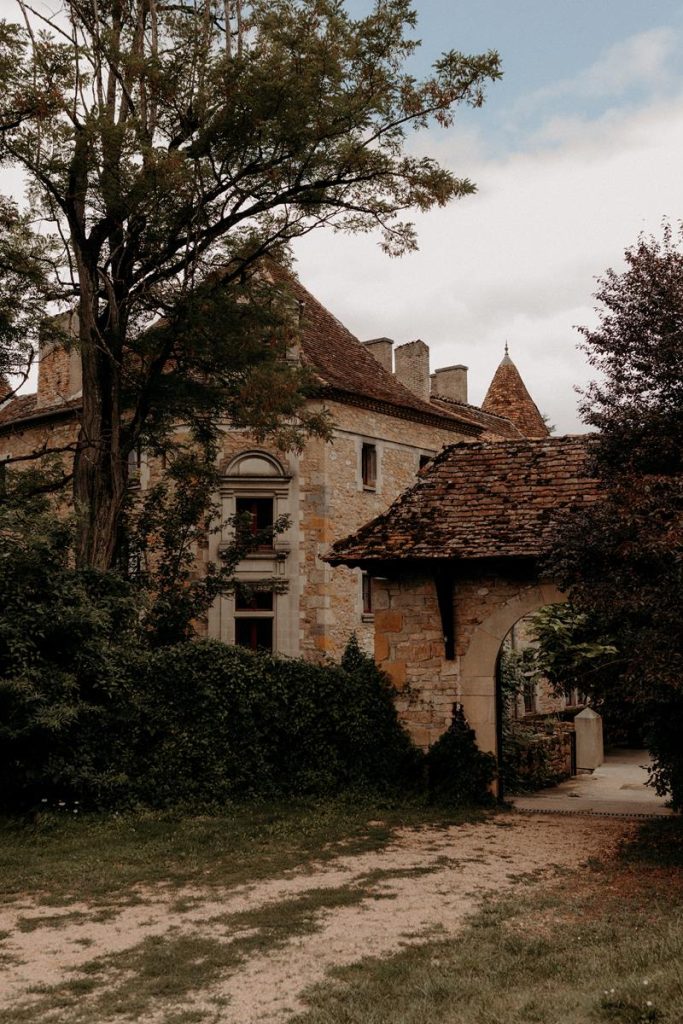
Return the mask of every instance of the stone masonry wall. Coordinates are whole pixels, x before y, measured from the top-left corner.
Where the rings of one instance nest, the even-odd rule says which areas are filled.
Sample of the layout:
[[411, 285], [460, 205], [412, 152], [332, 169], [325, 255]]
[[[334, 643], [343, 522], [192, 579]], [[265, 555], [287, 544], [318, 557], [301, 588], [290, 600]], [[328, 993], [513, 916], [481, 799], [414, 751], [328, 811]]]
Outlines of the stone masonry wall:
[[444, 661], [443, 633], [434, 582], [428, 576], [412, 576], [402, 580], [377, 580], [375, 584], [375, 661], [389, 676], [396, 691], [396, 703], [399, 714], [417, 745], [427, 748], [442, 734], [451, 722], [453, 704], [459, 699], [457, 663]]
[[[332, 443], [310, 440], [300, 458], [299, 497], [299, 516], [302, 584], [301, 593], [301, 652], [310, 657], [331, 656], [338, 659], [353, 631], [366, 651], [373, 651], [374, 623], [362, 614], [361, 571], [340, 567], [332, 568], [320, 559], [334, 542], [346, 536], [382, 512], [406, 489], [415, 482], [421, 455], [437, 453], [444, 445], [462, 439], [451, 431], [396, 418], [369, 410], [339, 403], [329, 403], [335, 426]], [[361, 477], [361, 447], [363, 442], [375, 444], [377, 453], [377, 483], [374, 489], [364, 489]]]

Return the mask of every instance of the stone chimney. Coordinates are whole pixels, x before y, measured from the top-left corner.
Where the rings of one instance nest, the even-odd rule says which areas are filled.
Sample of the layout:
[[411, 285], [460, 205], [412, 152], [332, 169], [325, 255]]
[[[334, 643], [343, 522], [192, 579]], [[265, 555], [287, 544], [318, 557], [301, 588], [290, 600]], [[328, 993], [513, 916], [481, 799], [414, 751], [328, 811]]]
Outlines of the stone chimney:
[[422, 340], [417, 340], [398, 347], [395, 351], [395, 374], [400, 383], [420, 398], [428, 402], [430, 393], [429, 360], [429, 348]]
[[82, 380], [80, 354], [76, 347], [68, 347], [68, 338], [77, 336], [78, 326], [77, 315], [73, 312], [59, 315], [51, 320], [40, 340], [37, 397], [36, 407], [41, 408], [63, 403], [76, 396], [82, 390]]
[[367, 341], [363, 343], [373, 356], [389, 373], [393, 373], [393, 340], [384, 337]]
[[440, 396], [467, 404], [468, 400], [468, 386], [467, 381], [468, 367], [461, 364], [440, 368], [431, 375], [431, 391], [432, 395]]

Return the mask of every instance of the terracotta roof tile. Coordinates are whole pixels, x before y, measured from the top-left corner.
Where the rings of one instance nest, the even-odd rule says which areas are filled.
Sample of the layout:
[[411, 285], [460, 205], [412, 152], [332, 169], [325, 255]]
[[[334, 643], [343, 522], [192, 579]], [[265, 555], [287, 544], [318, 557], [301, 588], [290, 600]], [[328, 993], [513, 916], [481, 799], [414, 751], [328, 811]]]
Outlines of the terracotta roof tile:
[[596, 499], [599, 483], [590, 473], [591, 437], [568, 437], [490, 442], [461, 442], [447, 447], [427, 466], [417, 484], [397, 499], [387, 512], [368, 523], [354, 535], [335, 544], [326, 559], [333, 564], [363, 564], [410, 559], [472, 559], [498, 557], [538, 557], [549, 549], [557, 516], [582, 503]]
[[541, 438], [549, 436], [549, 431], [538, 409], [530, 395], [515, 365], [505, 350], [506, 354], [498, 367], [482, 404], [482, 410], [504, 417], [510, 421], [520, 430], [522, 435], [531, 438]]
[[0, 426], [18, 419], [23, 419], [31, 415], [35, 410], [37, 396], [34, 394], [27, 394], [18, 396], [12, 399], [0, 408]]
[[469, 416], [422, 400], [401, 384], [397, 378], [380, 364], [366, 347], [312, 295], [308, 292], [294, 275], [279, 267], [274, 269], [274, 276], [287, 286], [297, 300], [303, 303], [301, 337], [303, 360], [311, 369], [321, 384], [342, 395], [373, 400], [406, 412], [440, 421], [446, 429], [481, 435], [481, 426]]
[[37, 395], [33, 393], [16, 396], [0, 408], [0, 429], [9, 428], [22, 423], [30, 423], [39, 419], [45, 419], [56, 415], [58, 416], [76, 411], [80, 408], [82, 403], [80, 397], [66, 401], [61, 401], [52, 405], [37, 407]]
[[484, 428], [484, 432], [481, 436], [480, 440], [488, 440], [521, 438], [525, 436], [517, 426], [505, 417], [491, 412], [487, 412], [478, 407], [436, 394], [433, 394], [430, 399], [431, 404], [444, 406]]

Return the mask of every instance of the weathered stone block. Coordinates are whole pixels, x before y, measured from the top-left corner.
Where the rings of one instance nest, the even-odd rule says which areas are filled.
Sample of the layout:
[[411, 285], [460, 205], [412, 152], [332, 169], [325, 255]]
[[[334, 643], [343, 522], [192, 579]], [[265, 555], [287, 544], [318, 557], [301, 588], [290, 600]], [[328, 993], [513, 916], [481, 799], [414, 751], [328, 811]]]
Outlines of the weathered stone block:
[[389, 610], [380, 610], [375, 612], [375, 627], [377, 632], [385, 632], [397, 633], [402, 630], [403, 622], [403, 616], [400, 612]]

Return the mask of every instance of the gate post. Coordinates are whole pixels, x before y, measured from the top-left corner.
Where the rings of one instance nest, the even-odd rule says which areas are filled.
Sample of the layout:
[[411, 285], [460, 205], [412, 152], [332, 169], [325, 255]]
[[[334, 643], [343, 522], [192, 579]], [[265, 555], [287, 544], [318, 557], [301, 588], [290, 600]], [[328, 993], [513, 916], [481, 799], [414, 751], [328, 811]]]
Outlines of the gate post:
[[577, 770], [592, 770], [603, 764], [604, 756], [602, 718], [592, 708], [588, 707], [574, 717], [574, 724], [576, 736], [576, 764]]

